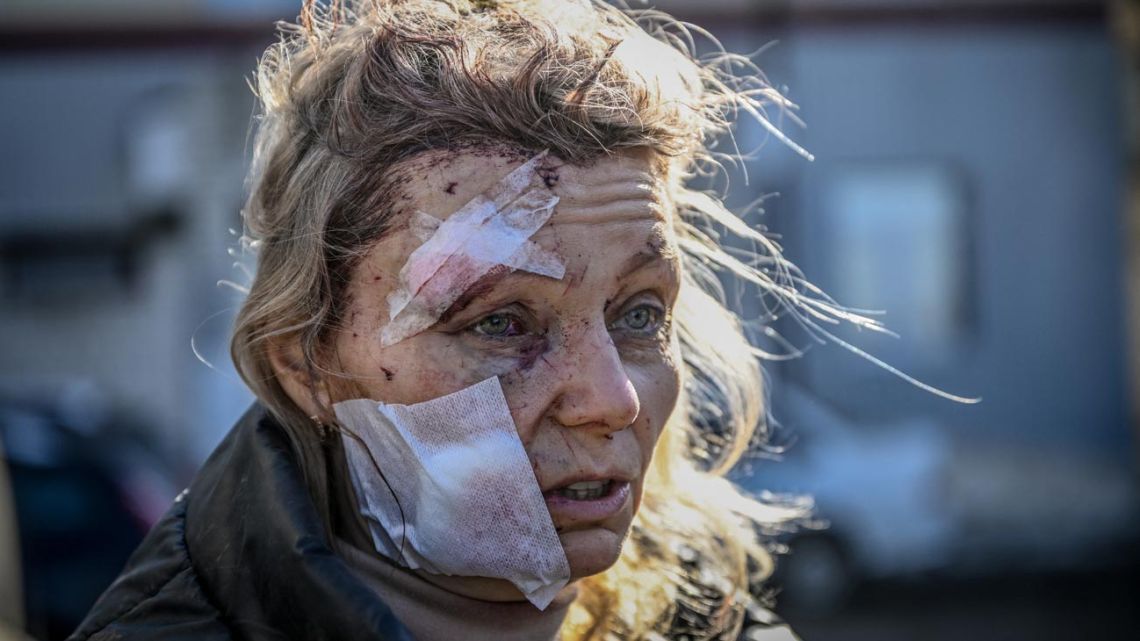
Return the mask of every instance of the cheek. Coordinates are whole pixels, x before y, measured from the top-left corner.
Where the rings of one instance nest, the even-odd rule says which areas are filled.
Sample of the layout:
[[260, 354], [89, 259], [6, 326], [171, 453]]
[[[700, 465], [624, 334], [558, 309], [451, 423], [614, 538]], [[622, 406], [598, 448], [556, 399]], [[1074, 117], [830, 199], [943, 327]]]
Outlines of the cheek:
[[675, 360], [670, 358], [651, 366], [642, 367], [630, 372], [631, 378], [638, 393], [641, 407], [641, 418], [634, 427], [639, 446], [642, 450], [643, 467], [648, 467], [656, 443], [676, 406], [681, 386], [680, 373]]
[[386, 348], [380, 345], [378, 329], [353, 326], [341, 334], [338, 344], [340, 379], [352, 382], [351, 388], [359, 391], [353, 396], [340, 395], [340, 400], [363, 396], [388, 403], [411, 404], [422, 402], [456, 392], [493, 377], [500, 377], [508, 403], [513, 408], [527, 405], [526, 399], [534, 397], [529, 373], [542, 350], [532, 350], [525, 354], [499, 355], [471, 348], [447, 335], [426, 333], [412, 337]]
[[329, 388], [330, 399], [333, 403], [354, 398], [376, 398], [375, 393], [387, 381], [394, 378], [397, 372], [394, 368], [381, 364], [377, 354], [379, 346], [372, 338], [370, 330], [361, 320], [360, 312], [354, 311], [349, 314], [350, 319], [345, 327], [336, 335], [333, 362], [324, 365], [329, 374], [324, 378]]
[[548, 350], [548, 340], [536, 340], [531, 344], [503, 350], [490, 350], [466, 344], [465, 341], [439, 337], [448, 342], [437, 351], [440, 355], [422, 368], [421, 373], [425, 378], [424, 384], [439, 388], [437, 381], [446, 381], [445, 385], [453, 391], [476, 384], [490, 378], [499, 378], [505, 398], [517, 425], [524, 425], [527, 410], [534, 406], [543, 389], [550, 389], [554, 382], [554, 374], [544, 358]]
[[336, 375], [329, 378], [341, 392], [333, 395], [335, 400], [364, 397], [388, 403], [411, 404], [438, 397], [465, 387], [457, 367], [441, 367], [437, 364], [456, 362], [429, 345], [425, 345], [413, 338], [387, 348], [380, 346], [379, 327], [363, 321], [363, 315], [353, 313], [345, 329], [338, 334], [336, 360], [332, 368]]
[[557, 367], [559, 356], [552, 351], [552, 342], [548, 336], [529, 340], [502, 352], [474, 350], [471, 355], [471, 368], [478, 372], [479, 381], [496, 375], [499, 379], [508, 405], [525, 445], [533, 434], [529, 427], [534, 425], [549, 404], [551, 397], [550, 391], [557, 389], [563, 381], [565, 373]]

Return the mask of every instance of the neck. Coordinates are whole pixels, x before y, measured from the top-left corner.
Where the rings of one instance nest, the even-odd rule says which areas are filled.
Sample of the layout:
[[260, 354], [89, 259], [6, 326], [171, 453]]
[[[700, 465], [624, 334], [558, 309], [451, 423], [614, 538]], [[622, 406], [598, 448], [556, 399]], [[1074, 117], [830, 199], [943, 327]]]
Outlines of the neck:
[[[419, 570], [413, 570], [415, 574], [424, 580], [440, 588], [459, 595], [478, 600], [493, 602], [523, 602], [527, 599], [515, 585], [506, 580], [493, 578], [438, 575]], [[560, 591], [549, 607], [558, 607], [572, 602], [578, 596], [579, 588], [577, 581], [572, 581]]]

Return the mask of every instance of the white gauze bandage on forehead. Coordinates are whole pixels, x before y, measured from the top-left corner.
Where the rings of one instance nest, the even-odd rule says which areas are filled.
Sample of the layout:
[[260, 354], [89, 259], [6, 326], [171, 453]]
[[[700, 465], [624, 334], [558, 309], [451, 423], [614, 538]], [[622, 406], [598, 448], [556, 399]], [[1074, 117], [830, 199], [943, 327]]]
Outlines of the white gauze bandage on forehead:
[[365, 519], [378, 552], [398, 563], [435, 574], [500, 578], [511, 582], [537, 607], [543, 610], [570, 579], [569, 564], [497, 378], [490, 378], [458, 392], [415, 405], [391, 405], [361, 398], [334, 404], [359, 510]]
[[512, 171], [485, 192], [475, 197], [442, 222], [427, 214], [416, 212], [411, 222], [412, 232], [427, 240], [409, 256], [399, 275], [399, 285], [388, 297], [389, 322], [381, 331], [381, 345], [389, 346], [431, 327], [469, 288], [490, 271], [499, 266], [560, 279], [564, 276], [565, 268], [559, 258], [529, 240], [549, 219], [559, 198], [552, 194], [538, 170], [547, 152], [543, 152]]

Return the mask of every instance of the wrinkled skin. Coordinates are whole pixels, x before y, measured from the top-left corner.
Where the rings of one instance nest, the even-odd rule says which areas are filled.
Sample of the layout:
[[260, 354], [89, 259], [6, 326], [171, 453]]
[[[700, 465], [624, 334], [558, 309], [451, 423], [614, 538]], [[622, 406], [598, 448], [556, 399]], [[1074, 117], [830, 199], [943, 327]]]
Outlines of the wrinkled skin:
[[[384, 348], [378, 337], [389, 317], [386, 299], [397, 285], [400, 269], [421, 241], [403, 224], [379, 240], [353, 270], [343, 325], [335, 335], [334, 361], [324, 366], [341, 376], [323, 378], [318, 396], [330, 403], [363, 396], [388, 403], [413, 404], [449, 394], [493, 376], [499, 377], [518, 432], [542, 490], [550, 490], [583, 473], [630, 478], [631, 499], [619, 513], [599, 522], [576, 522], [554, 516], [555, 524], [575, 579], [602, 572], [616, 561], [642, 495], [644, 479], [657, 440], [676, 403], [680, 387], [679, 356], [671, 329], [671, 312], [680, 284], [680, 268], [663, 170], [650, 152], [628, 152], [578, 167], [547, 159], [547, 185], [561, 199], [548, 223], [532, 239], [561, 258], [567, 271], [561, 280], [520, 272], [500, 273], [477, 283], [435, 327]], [[482, 150], [423, 153], [401, 167], [412, 178], [403, 186], [407, 211], [419, 210], [444, 219], [527, 159], [515, 153]], [[513, 586], [503, 580], [427, 577], [451, 589], [491, 600], [522, 598]], [[278, 367], [288, 394], [305, 410], [317, 414], [305, 378]]]

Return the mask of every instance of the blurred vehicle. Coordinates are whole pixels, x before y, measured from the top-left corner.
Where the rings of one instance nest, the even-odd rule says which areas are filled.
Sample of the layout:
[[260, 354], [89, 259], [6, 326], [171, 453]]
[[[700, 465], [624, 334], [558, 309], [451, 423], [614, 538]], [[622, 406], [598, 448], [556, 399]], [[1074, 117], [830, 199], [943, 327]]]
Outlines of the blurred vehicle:
[[28, 632], [39, 639], [61, 639], [74, 630], [95, 600], [117, 575], [128, 557], [177, 493], [168, 471], [175, 468], [146, 443], [141, 430], [131, 428], [129, 423], [93, 413], [85, 419], [81, 414], [52, 403], [0, 402], [0, 443], [6, 459], [18, 532], [23, 581], [24, 617]]
[[782, 603], [791, 609], [820, 616], [840, 608], [857, 582], [866, 580], [915, 577], [933, 573], [965, 577], [1103, 567], [1131, 561], [1140, 532], [1140, 498], [1133, 473], [1124, 461], [1073, 449], [1053, 453], [1021, 442], [1004, 449], [995, 443], [972, 443], [954, 437], [952, 429], [919, 419], [872, 426], [855, 424], [794, 385], [781, 385], [782, 420], [800, 438], [778, 462], [757, 465], [735, 479], [748, 490], [813, 496], [824, 528], [804, 528], [788, 537], [789, 554], [780, 558], [775, 582], [782, 588]]

